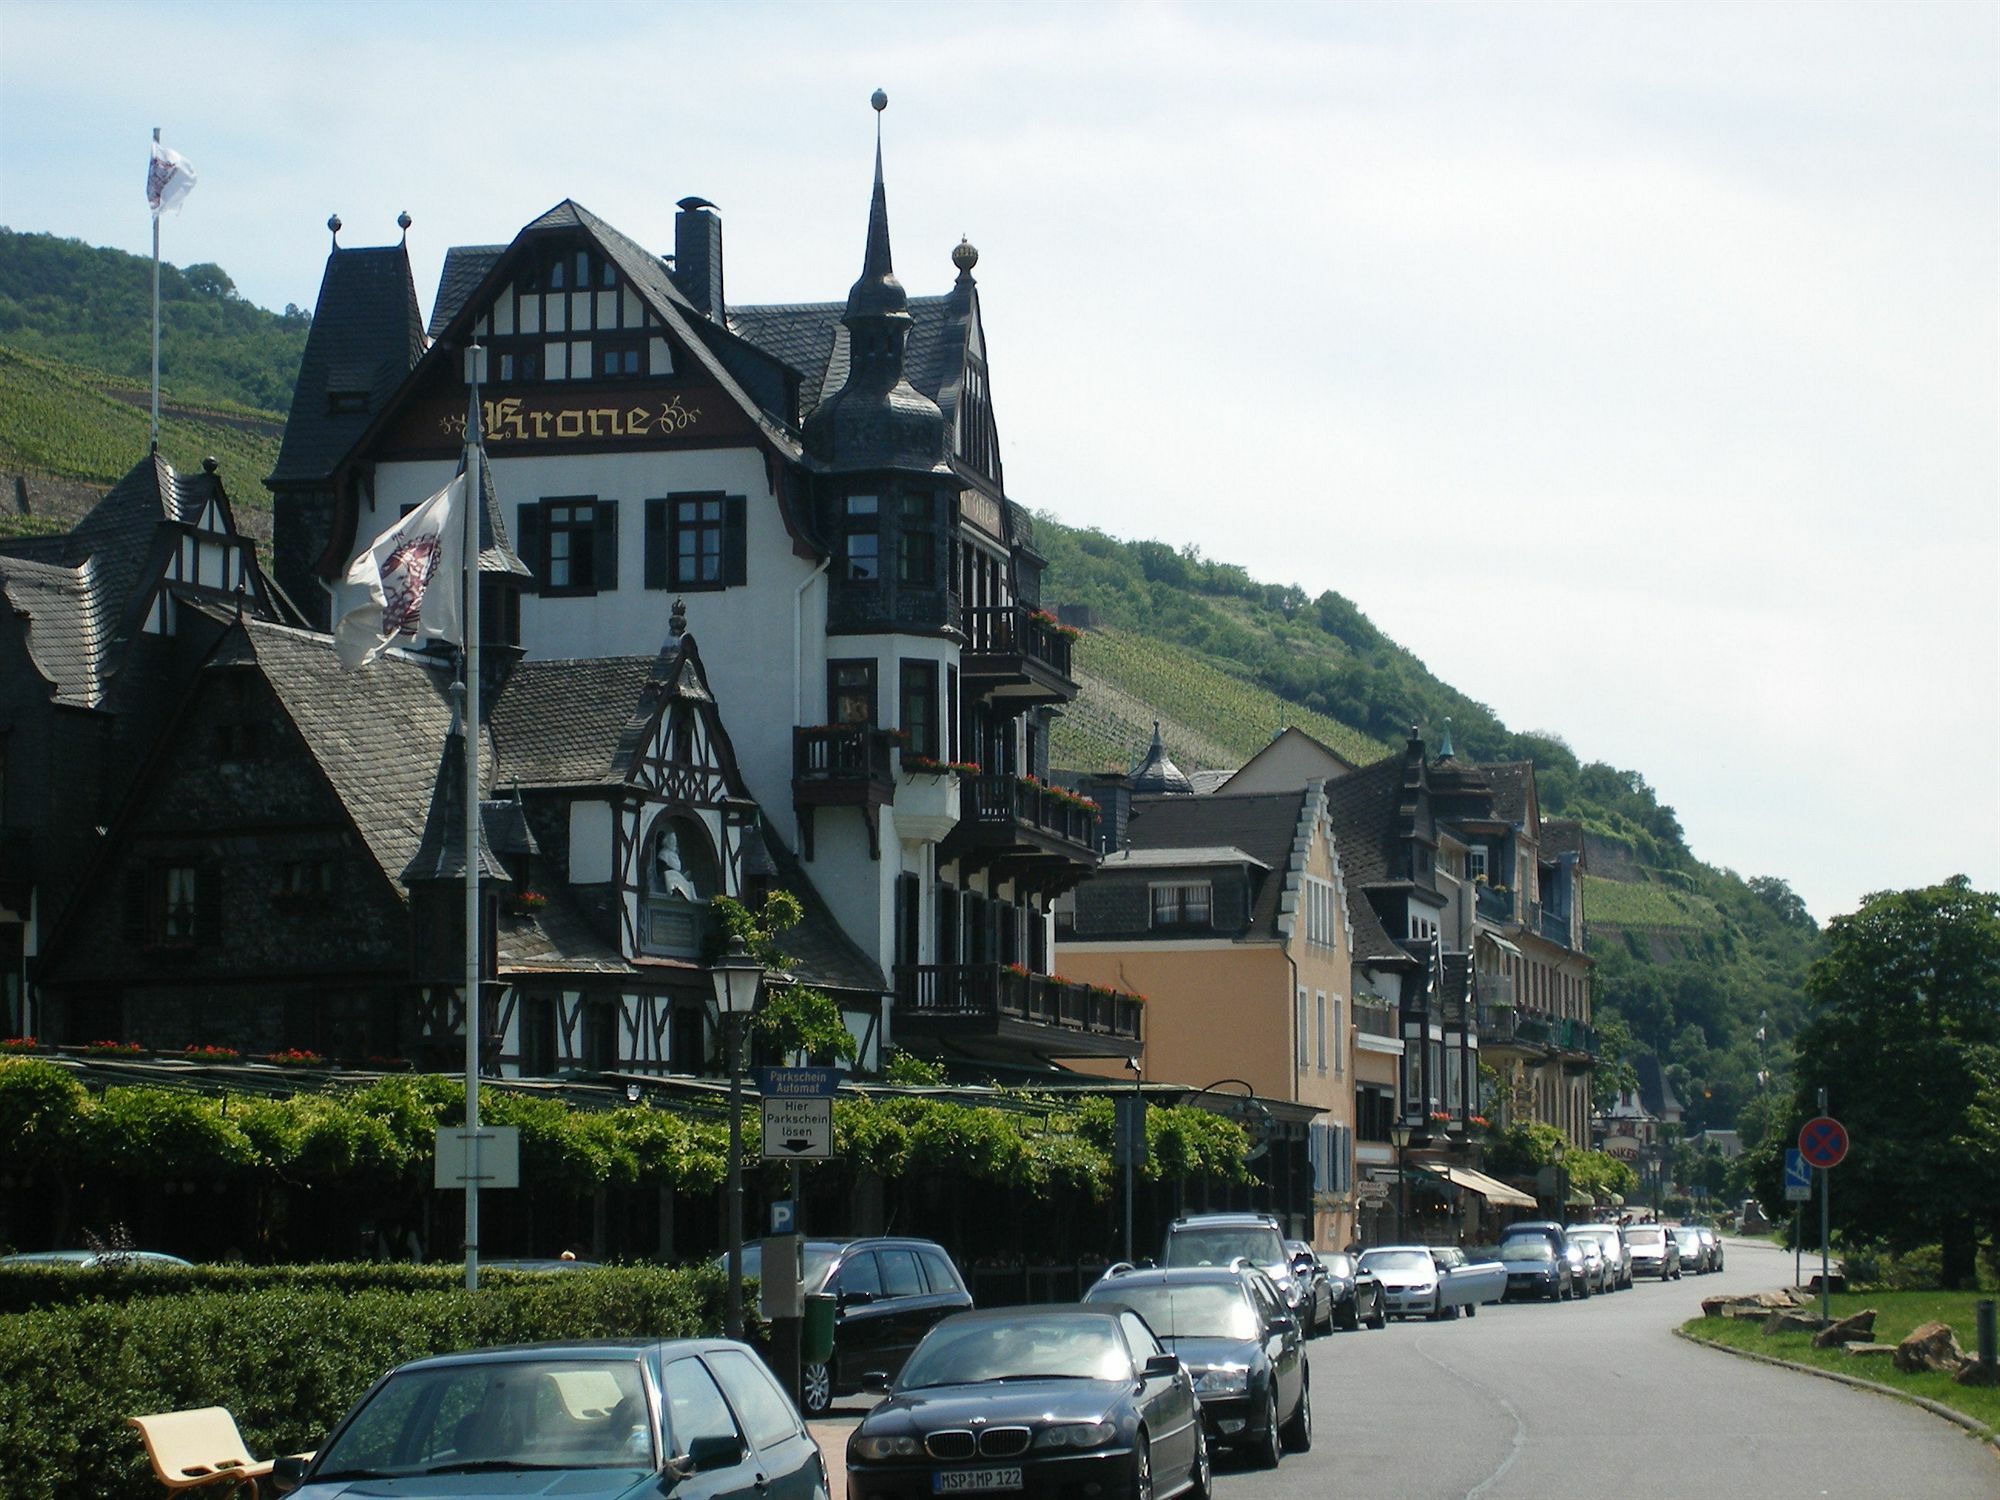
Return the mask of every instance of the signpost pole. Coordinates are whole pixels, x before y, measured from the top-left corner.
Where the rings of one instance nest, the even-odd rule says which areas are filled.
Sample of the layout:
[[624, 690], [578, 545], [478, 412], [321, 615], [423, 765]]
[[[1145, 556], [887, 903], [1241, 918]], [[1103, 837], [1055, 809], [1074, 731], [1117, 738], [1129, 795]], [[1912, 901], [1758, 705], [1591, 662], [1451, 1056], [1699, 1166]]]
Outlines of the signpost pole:
[[[1830, 1215], [1830, 1176], [1827, 1168], [1821, 1166], [1818, 1170], [1820, 1193], [1822, 1272], [1820, 1286], [1820, 1314], [1823, 1325], [1828, 1319], [1830, 1276], [1829, 1237]], [[1817, 1092], [1818, 1113], [1822, 1118], [1827, 1114], [1827, 1090], [1822, 1087]]]

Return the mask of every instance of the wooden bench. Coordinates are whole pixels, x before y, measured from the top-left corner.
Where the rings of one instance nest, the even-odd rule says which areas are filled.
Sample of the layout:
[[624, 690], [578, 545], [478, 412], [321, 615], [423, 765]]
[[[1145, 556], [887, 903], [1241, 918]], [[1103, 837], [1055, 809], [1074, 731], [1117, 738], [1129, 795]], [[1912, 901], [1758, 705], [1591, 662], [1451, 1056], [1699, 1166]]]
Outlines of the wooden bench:
[[258, 1500], [258, 1479], [270, 1475], [274, 1462], [253, 1460], [246, 1448], [231, 1413], [224, 1407], [211, 1407], [130, 1417], [127, 1422], [140, 1432], [157, 1479], [171, 1492], [216, 1484], [248, 1486], [250, 1500]]

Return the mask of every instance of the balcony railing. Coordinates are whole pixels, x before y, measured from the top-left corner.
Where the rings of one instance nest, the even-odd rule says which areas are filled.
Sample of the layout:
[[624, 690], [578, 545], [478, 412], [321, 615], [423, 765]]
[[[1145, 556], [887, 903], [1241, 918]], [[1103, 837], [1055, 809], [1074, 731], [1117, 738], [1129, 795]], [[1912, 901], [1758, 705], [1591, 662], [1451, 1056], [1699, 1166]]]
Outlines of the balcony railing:
[[1477, 973], [1476, 980], [1477, 993], [1483, 1005], [1512, 1006], [1516, 1001], [1516, 987], [1514, 977], [1508, 973], [1481, 970]]
[[1511, 892], [1496, 891], [1489, 886], [1478, 886], [1476, 906], [1478, 916], [1486, 920], [1498, 923], [1514, 921], [1513, 897]]
[[1399, 1034], [1396, 1007], [1384, 1004], [1371, 1004], [1358, 1001], [1353, 1004], [1353, 1017], [1357, 1030], [1365, 1034], [1386, 1037], [1395, 1037]]
[[1094, 850], [1098, 812], [1079, 805], [1072, 797], [1040, 783], [1008, 773], [984, 773], [963, 782], [962, 819], [988, 830], [1016, 825], [1025, 826], [1057, 840]]
[[1002, 1019], [1133, 1044], [1141, 1040], [1143, 1004], [1140, 998], [996, 963], [905, 965], [895, 967], [896, 1024], [959, 1023], [978, 1029], [996, 1029]]
[[794, 779], [797, 784], [860, 782], [876, 782], [893, 789], [892, 749], [895, 737], [884, 731], [863, 724], [794, 728]]
[[1039, 664], [1062, 679], [1072, 680], [1072, 640], [1057, 627], [1040, 618], [1026, 605], [1017, 603], [1009, 605], [966, 607], [961, 612], [968, 656], [1019, 657]]
[[1538, 930], [1545, 939], [1566, 947], [1571, 945], [1570, 919], [1567, 911], [1555, 911], [1539, 903], [1535, 903], [1535, 919]]

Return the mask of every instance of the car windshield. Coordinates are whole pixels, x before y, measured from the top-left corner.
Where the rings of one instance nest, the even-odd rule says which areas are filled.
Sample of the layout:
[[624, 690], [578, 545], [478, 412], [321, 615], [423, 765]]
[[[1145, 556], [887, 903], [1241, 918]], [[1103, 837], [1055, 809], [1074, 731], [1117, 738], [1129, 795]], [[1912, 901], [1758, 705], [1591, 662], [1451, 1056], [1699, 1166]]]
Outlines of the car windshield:
[[1146, 1322], [1160, 1339], [1192, 1338], [1256, 1339], [1259, 1335], [1254, 1312], [1241, 1286], [1224, 1284], [1167, 1286], [1119, 1287], [1115, 1282], [1091, 1289], [1087, 1302], [1114, 1302], [1134, 1309]]
[[[802, 1290], [808, 1294], [822, 1291], [826, 1280], [837, 1261], [841, 1247], [836, 1245], [823, 1245], [808, 1243], [803, 1250]], [[753, 1243], [743, 1246], [743, 1271], [746, 1278], [761, 1278], [761, 1244]], [[716, 1265], [724, 1264], [723, 1258], [717, 1257]]]
[[1169, 1267], [1228, 1265], [1238, 1257], [1247, 1258], [1252, 1264], [1262, 1267], [1277, 1265], [1287, 1261], [1276, 1230], [1255, 1226], [1177, 1228], [1169, 1232], [1164, 1263]]
[[396, 1373], [381, 1385], [321, 1455], [316, 1478], [549, 1469], [649, 1469], [654, 1467], [654, 1440], [640, 1367], [636, 1360], [556, 1359], [480, 1361]]
[[1660, 1229], [1650, 1227], [1632, 1228], [1627, 1231], [1627, 1240], [1630, 1245], [1660, 1248], [1664, 1235]]
[[949, 1319], [932, 1330], [912, 1353], [897, 1383], [898, 1391], [991, 1381], [1048, 1378], [1095, 1380], [1127, 1380], [1133, 1377], [1133, 1362], [1112, 1318], [1100, 1316], [1029, 1316]]
[[1553, 1250], [1546, 1240], [1515, 1239], [1502, 1244], [1498, 1251], [1499, 1259], [1504, 1262], [1537, 1260], [1548, 1261], [1553, 1260]]
[[1434, 1271], [1434, 1264], [1428, 1252], [1423, 1250], [1408, 1250], [1390, 1249], [1364, 1252], [1359, 1263], [1361, 1269], [1380, 1273], [1384, 1270], [1430, 1272]]
[[1321, 1257], [1329, 1275], [1338, 1278], [1350, 1277], [1354, 1272], [1353, 1261], [1344, 1253], [1336, 1252]]

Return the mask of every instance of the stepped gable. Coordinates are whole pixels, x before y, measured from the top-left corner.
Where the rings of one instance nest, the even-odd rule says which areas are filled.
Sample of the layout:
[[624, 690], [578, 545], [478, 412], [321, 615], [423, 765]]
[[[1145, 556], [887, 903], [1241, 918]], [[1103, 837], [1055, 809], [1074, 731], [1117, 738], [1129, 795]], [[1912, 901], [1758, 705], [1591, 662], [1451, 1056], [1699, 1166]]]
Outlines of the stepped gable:
[[[1134, 796], [1127, 846], [1134, 852], [1238, 850], [1273, 871], [1284, 871], [1291, 866], [1294, 839], [1308, 790], [1266, 793]], [[1261, 935], [1276, 935], [1283, 883], [1282, 879], [1260, 879], [1250, 914], [1250, 930]]]
[[328, 257], [278, 459], [268, 485], [323, 483], [380, 414], [426, 351], [425, 333], [405, 245], [343, 249], [336, 244]]

